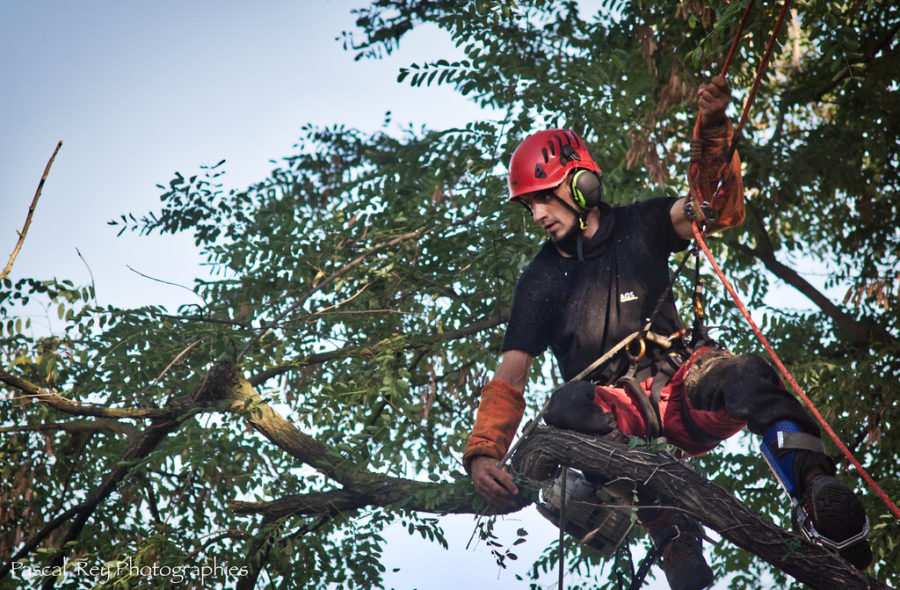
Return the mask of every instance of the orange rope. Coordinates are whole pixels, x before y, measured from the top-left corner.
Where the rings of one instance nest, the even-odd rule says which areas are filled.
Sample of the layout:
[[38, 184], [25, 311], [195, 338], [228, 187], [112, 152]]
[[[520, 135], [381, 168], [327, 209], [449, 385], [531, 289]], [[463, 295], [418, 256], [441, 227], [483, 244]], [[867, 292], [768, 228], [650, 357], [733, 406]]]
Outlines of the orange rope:
[[726, 278], [707, 247], [697, 223], [693, 223], [692, 226], [695, 239], [707, 257], [720, 280], [731, 295], [742, 314], [782, 374], [795, 390], [833, 441], [854, 466], [873, 491], [878, 495], [895, 516], [900, 520], [900, 510], [874, 480], [836, 434], [792, 375], [784, 365], [768, 341], [754, 321], [733, 287]]

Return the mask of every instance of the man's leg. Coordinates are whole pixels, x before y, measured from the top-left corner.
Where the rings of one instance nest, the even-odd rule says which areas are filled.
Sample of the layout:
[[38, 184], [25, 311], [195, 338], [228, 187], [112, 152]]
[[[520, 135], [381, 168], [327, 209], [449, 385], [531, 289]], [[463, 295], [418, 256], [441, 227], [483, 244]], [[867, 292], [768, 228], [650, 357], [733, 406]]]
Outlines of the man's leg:
[[661, 565], [671, 590], [699, 590], [706, 588], [714, 582], [714, 575], [702, 552], [703, 529], [697, 520], [678, 510], [649, 507], [638, 508], [639, 522], [649, 533], [660, 553]]
[[550, 403], [544, 417], [546, 423], [556, 427], [586, 434], [605, 435], [611, 433], [616, 426], [616, 421], [611, 413], [606, 412], [594, 403], [595, 386], [587, 381], [574, 381], [565, 384], [554, 391], [551, 395]]
[[735, 355], [716, 348], [700, 356], [685, 375], [685, 392], [693, 408], [712, 412], [724, 406], [729, 416], [746, 420], [748, 429], [762, 437], [761, 450], [777, 478], [796, 503], [795, 517], [806, 536], [836, 550], [857, 568], [865, 568], [872, 559], [871, 551], [864, 539], [867, 522], [862, 504], [850, 488], [835, 477], [835, 466], [825, 452], [817, 425], [793, 396], [784, 389], [777, 374], [767, 362], [755, 355]]
[[[672, 590], [700, 590], [710, 585], [714, 579], [712, 570], [706, 562], [702, 552], [702, 529], [696, 520], [679, 511], [642, 506], [638, 511], [640, 522], [648, 532], [661, 553], [661, 566]], [[547, 424], [588, 434], [609, 434], [617, 428], [617, 423], [612, 413], [605, 411], [595, 404], [595, 387], [590, 383], [582, 381], [565, 384], [552, 393], [549, 407], [544, 417]], [[624, 406], [619, 405], [619, 412], [624, 412]], [[641, 411], [637, 408], [633, 408], [635, 414]], [[589, 480], [596, 479], [586, 474]], [[623, 395], [622, 399], [628, 399], [628, 395]], [[611, 388], [604, 388], [608, 394]]]

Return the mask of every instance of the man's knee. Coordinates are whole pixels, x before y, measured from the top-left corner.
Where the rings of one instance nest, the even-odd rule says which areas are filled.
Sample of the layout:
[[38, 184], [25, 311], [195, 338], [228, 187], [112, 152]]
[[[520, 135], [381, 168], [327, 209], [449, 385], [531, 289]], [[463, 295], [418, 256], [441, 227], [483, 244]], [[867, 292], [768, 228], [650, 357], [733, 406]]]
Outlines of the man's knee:
[[588, 434], [606, 434], [612, 431], [615, 424], [612, 414], [605, 412], [594, 403], [594, 385], [586, 381], [576, 381], [565, 384], [551, 394], [550, 403], [544, 417], [546, 423], [556, 427]]
[[743, 354], [735, 357], [738, 366], [737, 370], [741, 371], [742, 375], [752, 375], [764, 381], [780, 387], [781, 381], [776, 371], [766, 360], [759, 356], [754, 354]]

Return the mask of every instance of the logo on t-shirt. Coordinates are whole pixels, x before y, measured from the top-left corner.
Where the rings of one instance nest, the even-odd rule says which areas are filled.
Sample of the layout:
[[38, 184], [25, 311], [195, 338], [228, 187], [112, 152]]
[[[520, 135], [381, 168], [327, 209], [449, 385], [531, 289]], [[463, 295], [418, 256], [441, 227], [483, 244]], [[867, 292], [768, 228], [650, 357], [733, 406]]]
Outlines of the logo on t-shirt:
[[634, 301], [638, 300], [639, 298], [633, 291], [629, 291], [620, 295], [620, 302], [623, 303]]

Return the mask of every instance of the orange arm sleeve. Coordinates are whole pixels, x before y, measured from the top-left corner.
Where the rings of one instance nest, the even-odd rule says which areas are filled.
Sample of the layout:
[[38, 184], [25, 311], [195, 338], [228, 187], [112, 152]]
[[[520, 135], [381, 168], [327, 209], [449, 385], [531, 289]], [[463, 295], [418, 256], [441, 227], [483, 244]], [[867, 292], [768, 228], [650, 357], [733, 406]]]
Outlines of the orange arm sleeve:
[[471, 461], [476, 456], [485, 455], [499, 460], [504, 456], [513, 438], [524, 413], [525, 404], [523, 392], [504, 381], [493, 379], [484, 386], [474, 426], [463, 455], [463, 466], [469, 474]]
[[[718, 219], [709, 225], [709, 232], [739, 225], [744, 219], [744, 193], [739, 155], [736, 150], [727, 166], [725, 160], [733, 135], [733, 125], [727, 118], [722, 124], [711, 127], [701, 127], [698, 121], [694, 128], [694, 138], [691, 144], [691, 165], [699, 164], [697, 174], [692, 180], [691, 195], [692, 206], [698, 221], [706, 221], [700, 206], [701, 195], [703, 199], [709, 200], [718, 213]], [[720, 174], [725, 178], [721, 191], [714, 199], [713, 194], [717, 187]], [[701, 194], [697, 193], [699, 187]]]

